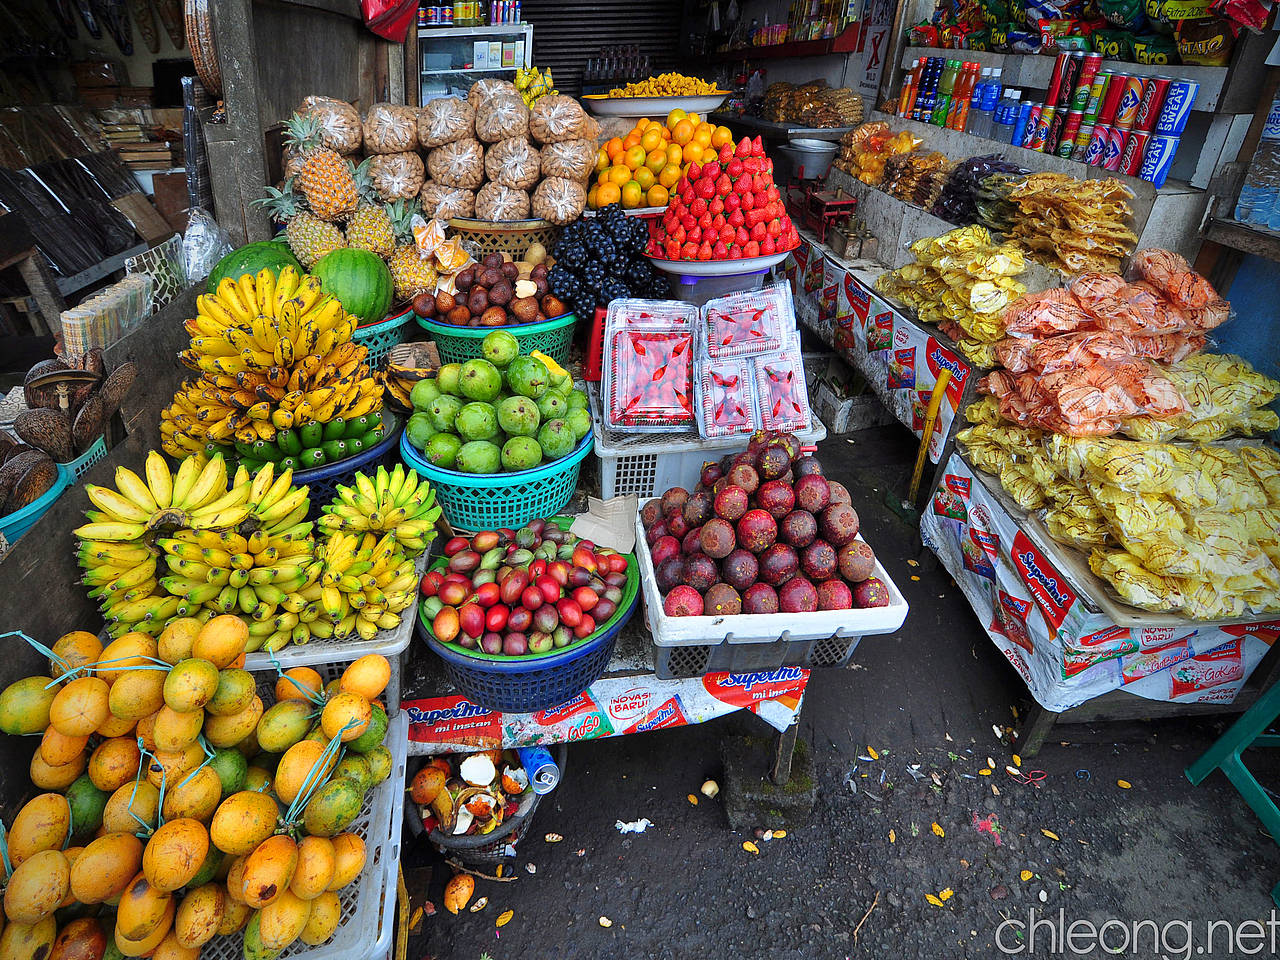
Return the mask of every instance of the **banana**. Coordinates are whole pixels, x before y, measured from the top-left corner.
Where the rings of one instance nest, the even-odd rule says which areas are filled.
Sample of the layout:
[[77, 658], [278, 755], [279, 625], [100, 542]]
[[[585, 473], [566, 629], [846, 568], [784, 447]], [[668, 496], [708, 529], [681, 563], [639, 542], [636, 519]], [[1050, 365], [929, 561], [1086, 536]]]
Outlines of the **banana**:
[[274, 316], [274, 296], [276, 281], [276, 277], [270, 268], [264, 268], [256, 274], [255, 283], [256, 302], [259, 315]]
[[249, 515], [249, 508], [242, 506], [229, 508], [219, 513], [190, 518], [190, 526], [194, 529], [203, 530], [235, 527]]
[[186, 510], [195, 511], [210, 504], [214, 499], [223, 496], [226, 490], [227, 470], [225, 458], [220, 454], [216, 454], [205, 464], [198, 477], [191, 486], [183, 504]]
[[114, 521], [99, 521], [83, 525], [73, 531], [77, 537], [87, 540], [116, 541], [131, 541], [139, 539], [146, 530], [145, 524]]
[[[292, 469], [286, 469], [269, 486], [258, 499], [258, 508], [256, 512], [261, 516], [276, 506], [290, 494], [293, 474]], [[306, 495], [307, 487], [298, 488]]]
[[97, 485], [86, 485], [86, 492], [91, 502], [115, 520], [131, 523], [146, 523], [153, 515], [136, 502], [123, 496], [115, 490]]
[[248, 499], [256, 505], [260, 502], [272, 485], [274, 477], [274, 463], [268, 461], [258, 471], [253, 478], [249, 493]]
[[163, 456], [158, 452], [153, 450], [148, 453], [145, 463], [145, 469], [147, 484], [153, 499], [159, 508], [165, 509], [171, 506], [173, 478], [168, 465]]
[[122, 466], [117, 466], [115, 474], [116, 487], [124, 497], [136, 504], [150, 516], [160, 509], [146, 482], [130, 469]]

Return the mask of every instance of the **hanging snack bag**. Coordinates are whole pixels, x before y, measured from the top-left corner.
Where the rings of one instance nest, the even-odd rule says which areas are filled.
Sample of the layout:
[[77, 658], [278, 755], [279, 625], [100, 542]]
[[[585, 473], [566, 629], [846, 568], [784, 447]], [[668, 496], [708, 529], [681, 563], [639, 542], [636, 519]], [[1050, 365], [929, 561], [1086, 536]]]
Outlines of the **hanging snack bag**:
[[485, 171], [490, 181], [522, 191], [530, 189], [538, 182], [541, 170], [541, 163], [538, 149], [523, 138], [517, 137], [498, 141], [487, 149], [485, 157]]
[[363, 142], [363, 125], [358, 111], [352, 104], [327, 97], [313, 95], [305, 98], [297, 112], [303, 116], [318, 116], [322, 145], [343, 154], [359, 152]]
[[471, 190], [478, 188], [484, 182], [484, 147], [475, 139], [464, 139], [445, 144], [429, 151], [427, 165], [432, 179], [446, 186]]
[[418, 137], [421, 147], [430, 149], [458, 140], [474, 138], [475, 109], [468, 101], [452, 97], [441, 97], [428, 102], [420, 112], [418, 120]]

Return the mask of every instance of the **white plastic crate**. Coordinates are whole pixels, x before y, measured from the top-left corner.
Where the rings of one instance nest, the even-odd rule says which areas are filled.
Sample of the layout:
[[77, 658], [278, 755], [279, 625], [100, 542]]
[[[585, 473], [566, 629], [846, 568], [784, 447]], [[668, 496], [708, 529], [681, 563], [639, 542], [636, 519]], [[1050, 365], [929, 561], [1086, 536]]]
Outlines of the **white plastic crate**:
[[[892, 633], [901, 627], [908, 613], [909, 605], [877, 559], [874, 575], [884, 582], [890, 594], [890, 604], [886, 607], [762, 615], [741, 614], [721, 616], [671, 617], [665, 614], [641, 517], [636, 517], [636, 549], [647, 621], [654, 645], [659, 677], [668, 678], [700, 675], [707, 672], [744, 672], [775, 669], [781, 666], [842, 666], [863, 636]], [[702, 648], [680, 656], [672, 651], [690, 648]], [[705, 668], [689, 672], [699, 665]]]
[[[588, 390], [594, 433], [594, 448], [599, 464], [599, 481], [602, 499], [634, 494], [643, 500], [660, 495], [673, 486], [691, 487], [696, 483], [703, 464], [709, 460], [716, 460], [728, 453], [745, 449], [749, 438], [745, 435], [716, 438], [701, 438], [695, 433], [673, 435], [653, 434], [620, 434], [604, 429], [597, 386], [591, 383]], [[815, 414], [812, 429], [795, 434], [802, 444], [813, 445], [827, 438], [826, 428]]]
[[[397, 878], [406, 776], [408, 717], [402, 713], [389, 719], [385, 744], [392, 753], [392, 770], [388, 778], [370, 791], [361, 812], [346, 830], [361, 835], [366, 844], [366, 862], [359, 878], [340, 892], [341, 920], [333, 938], [327, 943], [312, 947], [297, 941], [279, 955], [279, 960], [362, 960], [386, 955], [392, 943], [397, 892]], [[201, 949], [201, 960], [241, 960], [243, 953], [243, 934], [216, 937]], [[340, 675], [345, 663], [316, 667], [326, 683]], [[268, 705], [272, 700], [273, 678], [259, 684], [259, 693]], [[392, 660], [393, 676], [399, 673], [398, 663]]]

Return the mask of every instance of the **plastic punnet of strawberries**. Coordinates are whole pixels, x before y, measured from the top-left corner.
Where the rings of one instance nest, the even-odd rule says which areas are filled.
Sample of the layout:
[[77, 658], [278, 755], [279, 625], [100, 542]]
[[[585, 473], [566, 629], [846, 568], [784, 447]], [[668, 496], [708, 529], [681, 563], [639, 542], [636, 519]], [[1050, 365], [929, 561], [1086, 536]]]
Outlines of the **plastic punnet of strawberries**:
[[671, 260], [721, 261], [760, 257], [788, 251], [799, 245], [798, 231], [786, 211], [779, 189], [773, 181], [773, 162], [766, 156], [760, 137], [740, 139], [736, 149], [724, 144], [715, 159], [702, 164], [693, 163], [677, 183], [660, 224], [659, 235], [648, 244], [649, 256]]

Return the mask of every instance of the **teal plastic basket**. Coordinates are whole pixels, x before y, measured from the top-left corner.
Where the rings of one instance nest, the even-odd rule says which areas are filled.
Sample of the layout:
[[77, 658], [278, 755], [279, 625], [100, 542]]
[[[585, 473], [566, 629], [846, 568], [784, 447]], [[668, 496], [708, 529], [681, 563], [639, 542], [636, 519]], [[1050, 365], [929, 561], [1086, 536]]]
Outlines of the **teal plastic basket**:
[[395, 314], [379, 322], [358, 327], [352, 335], [353, 342], [364, 345], [368, 351], [368, 362], [374, 370], [383, 367], [392, 348], [403, 341], [405, 325], [416, 316], [409, 305], [403, 312]]
[[481, 356], [481, 345], [485, 336], [496, 330], [503, 330], [517, 337], [520, 355], [527, 355], [536, 350], [542, 352], [561, 365], [567, 365], [577, 316], [570, 313], [538, 323], [511, 325], [500, 327], [464, 327], [445, 324], [419, 317], [418, 324], [432, 335], [442, 363], [461, 363]]
[[0, 519], [0, 533], [12, 545], [31, 528], [73, 482], [72, 475], [65, 464], [57, 464], [57, 478], [48, 491], [28, 505]]
[[562, 510], [576, 491], [581, 462], [592, 450], [593, 436], [590, 432], [572, 452], [560, 459], [531, 470], [487, 475], [469, 474], [438, 468], [428, 463], [409, 442], [406, 434], [401, 435], [400, 449], [402, 461], [428, 480], [435, 491], [445, 517], [454, 528], [474, 531], [521, 527], [535, 518], [553, 516]]
[[62, 465], [68, 471], [71, 485], [77, 483], [91, 467], [106, 456], [107, 449], [104, 437], [99, 437], [85, 452], [75, 459]]

